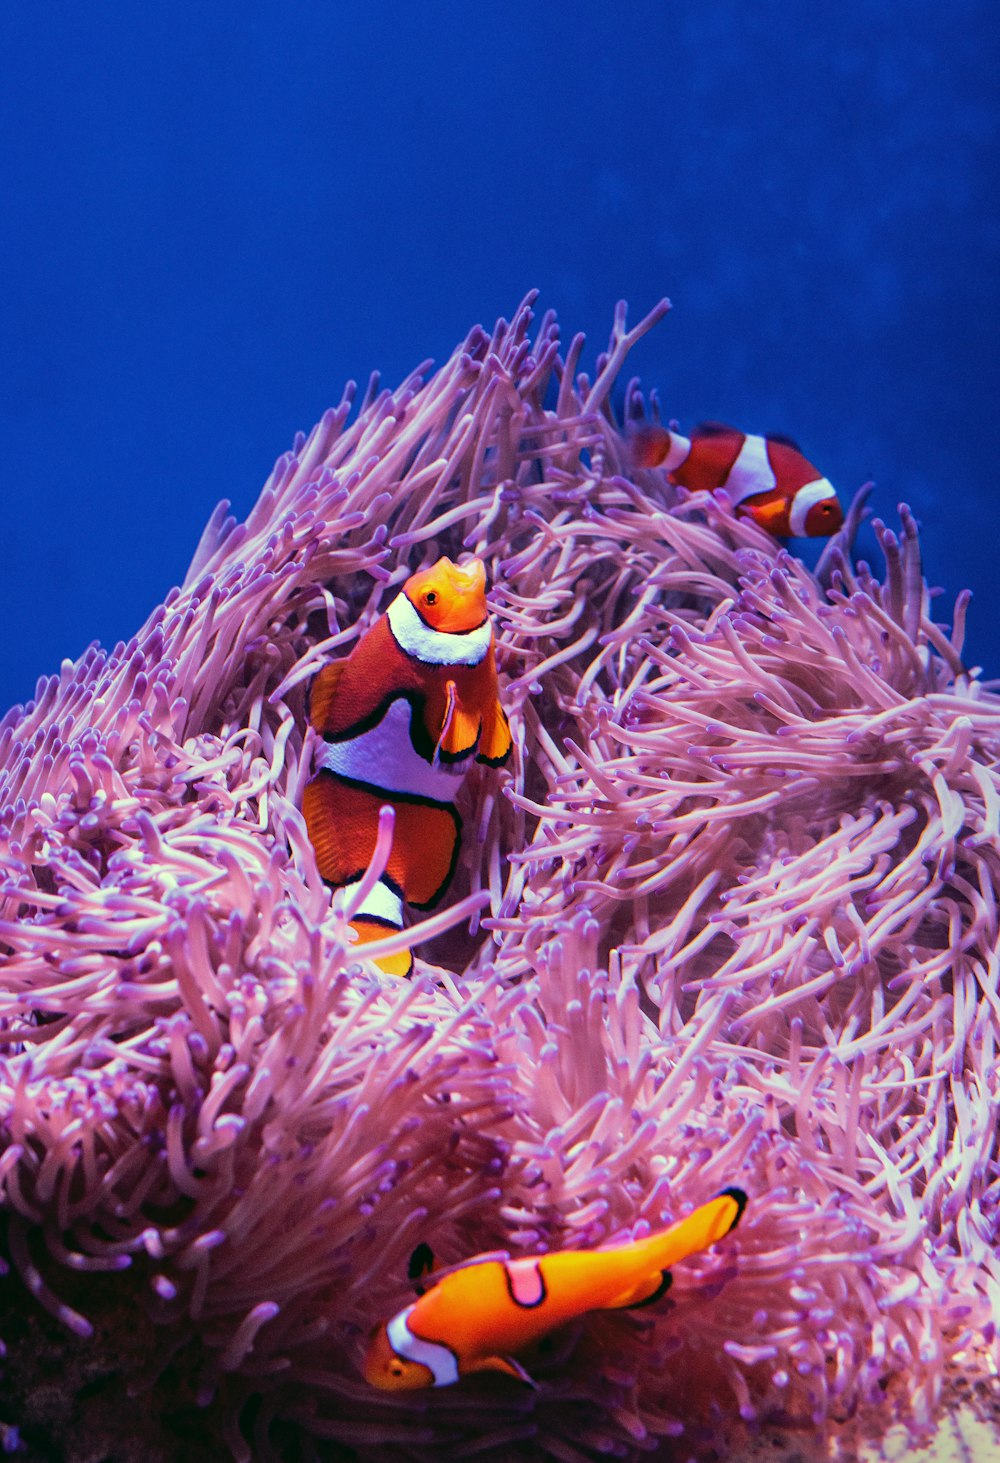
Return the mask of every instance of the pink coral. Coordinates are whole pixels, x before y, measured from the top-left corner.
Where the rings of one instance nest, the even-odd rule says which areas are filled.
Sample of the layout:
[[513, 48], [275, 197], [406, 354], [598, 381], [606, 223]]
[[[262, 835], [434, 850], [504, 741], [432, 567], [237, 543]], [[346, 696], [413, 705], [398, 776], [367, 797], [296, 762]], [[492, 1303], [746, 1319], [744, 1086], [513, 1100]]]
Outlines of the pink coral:
[[[561, 356], [551, 313], [534, 328], [529, 303], [490, 336], [477, 328], [436, 374], [337, 408], [282, 458], [245, 524], [214, 514], [186, 579], [128, 646], [89, 650], [0, 723], [2, 1187], [12, 1260], [37, 1298], [83, 1336], [90, 1323], [59, 1296], [66, 1266], [142, 1292], [170, 1353], [192, 1356], [199, 1401], [214, 1405], [236, 1457], [269, 1459], [315, 1438], [323, 1456], [580, 1460], [654, 1450], [693, 1456], [767, 1420], [821, 1429], [853, 1415], [927, 1423], [949, 1375], [995, 1368], [998, 1295], [997, 1085], [1000, 702], [962, 666], [960, 636], [931, 622], [913, 520], [882, 534], [885, 581], [846, 559], [852, 522], [814, 576], [717, 497], [675, 495], [656, 474], [633, 473], [608, 398], [631, 345], [666, 309], [627, 331], [622, 307], [593, 381], [578, 372], [581, 337]], [[465, 550], [484, 558], [491, 578], [503, 691], [518, 751], [507, 789], [481, 774], [462, 792], [467, 834], [452, 903], [416, 930], [417, 978], [403, 984], [353, 964], [343, 913], [318, 878], [298, 806], [310, 769], [304, 689], [324, 660], [344, 653], [416, 565]], [[407, 1298], [406, 1257], [425, 1238], [448, 1264], [481, 1249], [587, 1245], [666, 1222], [731, 1182], [752, 1196], [739, 1231], [677, 1271], [670, 1301], [641, 1314], [591, 1317], [532, 1359], [538, 1393], [496, 1377], [414, 1399], [371, 1393], [357, 1374], [365, 1332]], [[645, 409], [630, 385], [626, 413]]]

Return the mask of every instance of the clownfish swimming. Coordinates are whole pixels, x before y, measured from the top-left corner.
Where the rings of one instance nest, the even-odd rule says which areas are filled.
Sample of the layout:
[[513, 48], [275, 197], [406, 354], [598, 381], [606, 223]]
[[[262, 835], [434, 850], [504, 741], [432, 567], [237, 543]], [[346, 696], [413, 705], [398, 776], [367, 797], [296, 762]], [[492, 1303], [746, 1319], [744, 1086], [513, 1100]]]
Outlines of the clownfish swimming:
[[845, 518], [833, 485], [805, 458], [794, 442], [784, 437], [746, 434], [718, 423], [704, 423], [694, 429], [690, 438], [656, 424], [641, 425], [632, 434], [632, 456], [636, 467], [664, 467], [671, 482], [693, 491], [724, 488], [735, 506], [775, 537], [828, 536], [839, 530]]
[[591, 1250], [567, 1251], [513, 1260], [479, 1256], [447, 1274], [422, 1296], [372, 1333], [362, 1370], [368, 1383], [383, 1390], [406, 1390], [448, 1385], [473, 1372], [500, 1371], [530, 1382], [529, 1376], [512, 1357], [555, 1329], [591, 1310], [636, 1307], [658, 1299], [670, 1287], [670, 1266], [720, 1240], [736, 1226], [747, 1202], [746, 1194], [738, 1188], [727, 1188], [682, 1220], [643, 1239]]
[[[485, 567], [477, 558], [462, 566], [445, 558], [411, 576], [384, 615], [363, 635], [347, 658], [323, 667], [311, 687], [310, 722], [323, 739], [315, 776], [304, 789], [303, 813], [322, 877], [334, 887], [352, 889], [362, 878], [375, 850], [380, 809], [388, 803], [394, 810], [393, 842], [385, 871], [351, 922], [361, 944], [402, 928], [404, 904], [431, 909], [446, 890], [457, 860], [461, 823], [452, 802], [473, 759], [499, 767], [512, 750], [509, 725], [499, 702], [493, 632], [487, 608]], [[413, 957], [406, 951], [378, 962], [389, 974], [408, 975]]]

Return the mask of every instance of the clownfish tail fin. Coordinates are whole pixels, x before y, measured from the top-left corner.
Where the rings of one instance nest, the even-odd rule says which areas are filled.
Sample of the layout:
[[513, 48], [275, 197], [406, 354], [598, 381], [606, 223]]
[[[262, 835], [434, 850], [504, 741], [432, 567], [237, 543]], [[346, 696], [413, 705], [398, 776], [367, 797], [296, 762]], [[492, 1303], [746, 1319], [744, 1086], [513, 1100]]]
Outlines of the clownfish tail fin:
[[644, 423], [631, 428], [629, 434], [629, 445], [631, 460], [634, 467], [651, 468], [658, 466], [665, 461], [670, 451], [671, 433], [659, 424]]
[[386, 974], [407, 979], [412, 973], [414, 963], [412, 950], [408, 947], [394, 953], [373, 957], [366, 957], [364, 947], [368, 944], [381, 940], [392, 934], [401, 927], [388, 921], [364, 914], [358, 914], [351, 922], [351, 926], [356, 936], [355, 950], [358, 956], [364, 958], [373, 958], [376, 965]]
[[514, 1357], [493, 1355], [466, 1362], [461, 1366], [462, 1373], [494, 1371], [513, 1377], [536, 1390], [537, 1385], [522, 1365]]
[[[381, 940], [403, 928], [403, 902], [400, 893], [386, 879], [379, 879], [350, 917], [350, 927], [355, 931], [357, 953], [363, 956], [365, 945]], [[376, 964], [387, 974], [406, 978], [413, 972], [413, 953], [408, 947], [393, 953], [374, 957]], [[358, 880], [343, 886], [349, 896], [362, 881]]]

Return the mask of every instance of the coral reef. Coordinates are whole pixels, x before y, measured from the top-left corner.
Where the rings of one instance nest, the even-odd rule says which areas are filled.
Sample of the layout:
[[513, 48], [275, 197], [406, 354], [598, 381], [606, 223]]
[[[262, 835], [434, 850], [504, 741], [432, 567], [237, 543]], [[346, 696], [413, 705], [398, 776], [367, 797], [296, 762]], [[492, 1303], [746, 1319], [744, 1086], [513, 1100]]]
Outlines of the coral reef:
[[[580, 373], [581, 337], [561, 355], [554, 316], [533, 320], [529, 302], [489, 335], [478, 328], [437, 372], [339, 406], [280, 460], [245, 524], [216, 510], [186, 578], [128, 646], [89, 650], [0, 723], [0, 1170], [9, 1260], [41, 1305], [104, 1357], [116, 1336], [123, 1372], [103, 1371], [123, 1408], [127, 1383], [151, 1415], [180, 1387], [241, 1458], [555, 1459], [724, 1454], [764, 1424], [824, 1435], [846, 1419], [921, 1432], [951, 1377], [994, 1375], [999, 1305], [997, 1095], [1000, 702], [961, 664], [961, 617], [948, 634], [932, 622], [914, 524], [904, 509], [899, 536], [879, 525], [885, 578], [847, 557], [861, 501], [813, 574], [716, 495], [677, 492], [629, 463], [609, 397], [630, 347], [666, 307], [627, 330], [623, 306], [593, 377]], [[418, 565], [471, 550], [486, 562], [515, 758], [510, 776], [472, 773], [460, 796], [467, 831], [450, 904], [396, 941], [416, 941], [416, 976], [401, 983], [353, 959], [345, 911], [319, 879], [298, 806], [312, 767], [305, 690], [326, 659], [344, 654]], [[539, 1389], [497, 1376], [414, 1397], [373, 1393], [357, 1371], [368, 1330], [407, 1299], [407, 1256], [424, 1239], [447, 1265], [480, 1250], [590, 1245], [669, 1222], [731, 1182], [751, 1195], [740, 1229], [677, 1270], [670, 1298], [648, 1311], [589, 1317], [525, 1360]], [[0, 1422], [31, 1447], [31, 1421], [8, 1395]], [[649, 410], [630, 382], [625, 415]]]

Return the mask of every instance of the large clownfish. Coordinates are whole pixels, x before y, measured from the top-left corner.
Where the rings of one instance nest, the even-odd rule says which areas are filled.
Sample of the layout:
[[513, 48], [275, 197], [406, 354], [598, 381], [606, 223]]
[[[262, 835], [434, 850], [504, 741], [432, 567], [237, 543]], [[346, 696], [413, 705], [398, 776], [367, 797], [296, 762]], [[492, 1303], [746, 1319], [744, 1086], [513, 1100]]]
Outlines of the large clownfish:
[[744, 1191], [729, 1187], [681, 1221], [644, 1239], [592, 1250], [567, 1251], [509, 1261], [480, 1255], [442, 1277], [432, 1288], [372, 1333], [362, 1371], [368, 1383], [383, 1390], [405, 1390], [448, 1385], [473, 1372], [498, 1371], [531, 1381], [513, 1355], [590, 1310], [634, 1307], [656, 1300], [670, 1287], [670, 1266], [720, 1240], [735, 1227], [747, 1202]]
[[776, 537], [826, 536], [837, 532], [844, 522], [843, 510], [831, 483], [805, 458], [795, 443], [786, 437], [750, 435], [717, 423], [704, 423], [694, 429], [690, 438], [653, 423], [638, 427], [632, 435], [632, 455], [636, 467], [664, 467], [671, 482], [693, 491], [724, 488], [735, 506]]
[[[393, 841], [385, 872], [359, 909], [352, 923], [361, 944], [402, 928], [404, 903], [421, 910], [433, 907], [445, 891], [457, 861], [461, 824], [452, 802], [473, 759], [499, 767], [511, 752], [511, 732], [499, 701], [492, 626], [487, 611], [485, 568], [478, 558], [462, 566], [443, 559], [408, 578], [400, 594], [344, 660], [325, 666], [311, 688], [310, 721], [323, 740], [315, 776], [303, 792], [303, 813], [322, 877], [333, 886], [350, 889], [360, 881], [375, 851], [380, 809], [387, 804], [395, 810]], [[406, 951], [378, 962], [389, 974], [408, 975], [413, 957]]]

